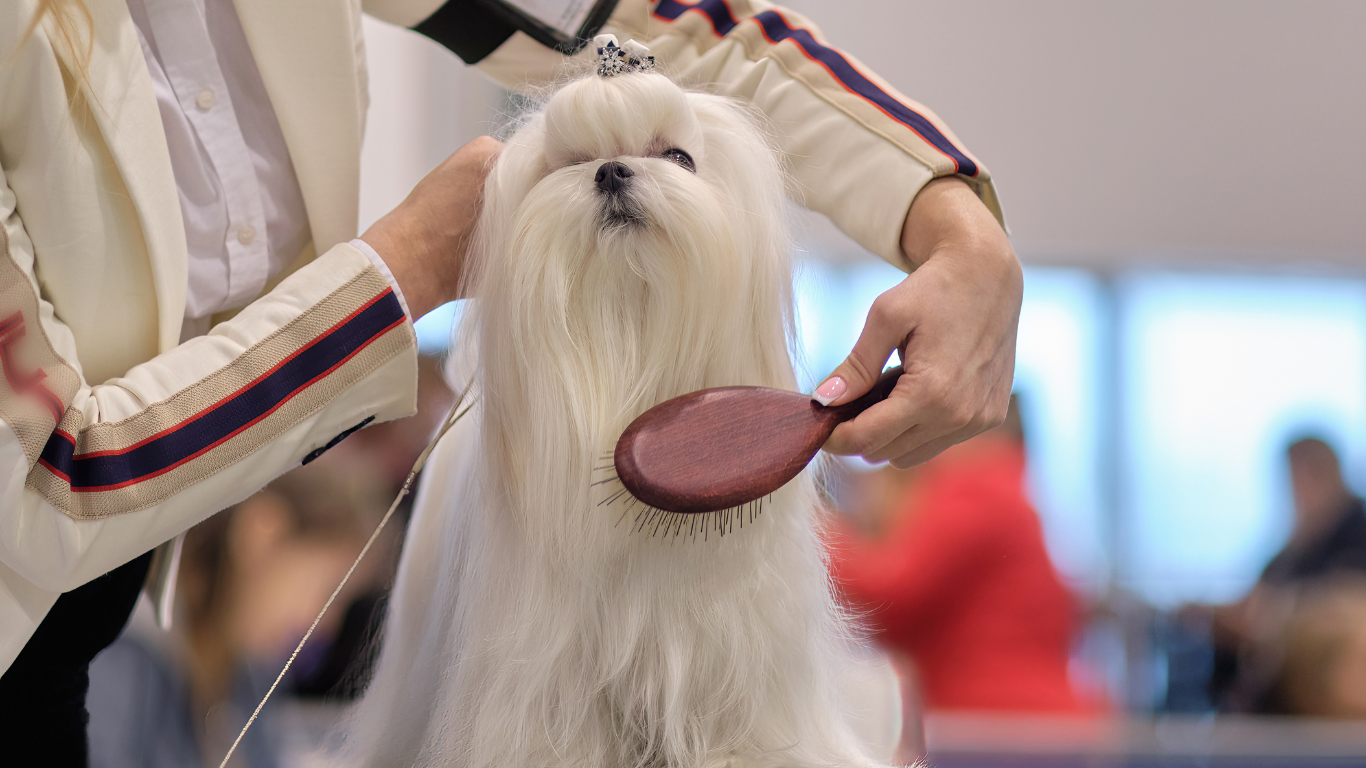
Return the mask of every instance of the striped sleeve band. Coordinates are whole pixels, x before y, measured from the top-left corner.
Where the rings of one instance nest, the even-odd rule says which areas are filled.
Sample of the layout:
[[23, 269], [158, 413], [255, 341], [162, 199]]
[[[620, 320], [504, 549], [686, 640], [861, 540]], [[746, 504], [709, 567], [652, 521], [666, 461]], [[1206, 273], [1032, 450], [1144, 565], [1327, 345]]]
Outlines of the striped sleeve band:
[[210, 376], [123, 421], [94, 424], [79, 430], [79, 413], [70, 410], [47, 441], [29, 475], [28, 485], [74, 519], [95, 519], [146, 508], [230, 466], [300, 422], [413, 343], [404, 311], [387, 282], [372, 266]]

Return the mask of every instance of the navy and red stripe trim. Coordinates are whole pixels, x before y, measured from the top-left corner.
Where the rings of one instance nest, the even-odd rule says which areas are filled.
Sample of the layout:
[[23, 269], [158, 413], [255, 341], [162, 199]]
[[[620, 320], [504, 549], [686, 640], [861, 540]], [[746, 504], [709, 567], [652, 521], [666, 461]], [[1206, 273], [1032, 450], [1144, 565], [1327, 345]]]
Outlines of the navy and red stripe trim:
[[722, 36], [728, 34], [738, 23], [735, 19], [727, 3], [722, 0], [701, 0], [691, 4], [680, 2], [676, 0], [661, 0], [654, 9], [653, 15], [669, 21], [677, 20], [684, 12], [692, 11], [700, 13], [709, 19], [716, 34]]
[[62, 430], [54, 433], [45, 446], [38, 462], [69, 483], [73, 492], [92, 492], [119, 489], [162, 475], [216, 447], [264, 419], [309, 386], [334, 371], [374, 341], [407, 319], [391, 288], [386, 290], [317, 338], [229, 396], [180, 423], [134, 445], [115, 451], [102, 451], [76, 455], [76, 441]]
[[[860, 72], [837, 50], [821, 43], [806, 29], [789, 25], [786, 19], [777, 11], [767, 10], [748, 18], [760, 26], [766, 38], [775, 45], [785, 40], [792, 40], [808, 58], [824, 66], [842, 87], [872, 104], [893, 119], [907, 127], [954, 162], [956, 172], [973, 178], [980, 172], [976, 163], [943, 134], [930, 120], [884, 91]], [[716, 34], [725, 36], [738, 24], [725, 0], [700, 0], [692, 5], [675, 0], [660, 0], [652, 13], [659, 18], [672, 21], [689, 11], [697, 12], [708, 18]]]

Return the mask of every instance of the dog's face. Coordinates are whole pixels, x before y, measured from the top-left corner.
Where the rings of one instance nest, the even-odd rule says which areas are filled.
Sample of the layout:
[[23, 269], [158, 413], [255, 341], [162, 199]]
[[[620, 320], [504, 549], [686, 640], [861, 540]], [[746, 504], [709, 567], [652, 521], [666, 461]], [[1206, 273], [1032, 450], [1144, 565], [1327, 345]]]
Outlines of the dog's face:
[[[573, 212], [598, 225], [600, 241], [649, 238], [649, 232], [686, 231], [690, 223], [680, 219], [696, 212], [716, 195], [720, 173], [705, 173], [712, 183], [696, 180], [699, 160], [706, 160], [702, 128], [685, 94], [675, 87], [660, 87], [659, 75], [637, 75], [615, 81], [596, 79], [577, 82], [551, 102], [545, 114], [545, 159], [548, 175], [538, 186], [539, 192], [557, 198]], [[665, 188], [672, 191], [672, 199], [664, 195]], [[593, 186], [585, 192], [590, 177]]]
[[611, 78], [588, 77], [566, 85], [511, 137], [489, 178], [475, 251], [479, 305], [471, 326], [477, 333], [486, 412], [510, 460], [534, 462], [539, 454], [562, 465], [566, 455], [591, 454], [616, 437], [633, 416], [664, 399], [708, 386], [741, 385], [793, 386], [788, 346], [791, 317], [789, 244], [784, 219], [784, 183], [778, 160], [751, 114], [728, 99], [684, 91], [660, 74], [634, 73]]

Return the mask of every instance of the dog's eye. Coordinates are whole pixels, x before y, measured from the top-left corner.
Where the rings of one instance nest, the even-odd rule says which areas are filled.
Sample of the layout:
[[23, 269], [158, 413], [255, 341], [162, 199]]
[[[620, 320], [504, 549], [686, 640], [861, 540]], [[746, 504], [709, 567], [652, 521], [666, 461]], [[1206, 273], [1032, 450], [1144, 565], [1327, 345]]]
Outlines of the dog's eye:
[[662, 151], [659, 156], [676, 163], [691, 172], [696, 172], [695, 164], [693, 159], [690, 154], [683, 150], [678, 148], [672, 148]]

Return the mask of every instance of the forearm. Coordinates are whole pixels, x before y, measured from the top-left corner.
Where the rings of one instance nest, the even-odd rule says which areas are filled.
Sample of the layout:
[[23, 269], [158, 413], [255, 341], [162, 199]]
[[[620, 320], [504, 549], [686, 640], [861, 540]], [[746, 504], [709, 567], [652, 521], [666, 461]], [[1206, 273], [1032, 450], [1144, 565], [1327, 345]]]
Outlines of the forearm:
[[[369, 416], [381, 421], [411, 414], [415, 399], [415, 342], [411, 328], [386, 281], [358, 250], [340, 244], [210, 333], [149, 360], [108, 383], [62, 389], [59, 425], [28, 392], [1, 392], [0, 466], [0, 561], [40, 587], [54, 591], [68, 590], [144, 551], [249, 494]], [[64, 362], [50, 350], [32, 349], [24, 360], [36, 370], [57, 370]], [[46, 438], [34, 455], [32, 427], [48, 423]]]
[[[1021, 265], [999, 221], [965, 182], [957, 177], [943, 177], [929, 182], [917, 195], [905, 220], [900, 239], [902, 251], [914, 270], [934, 260], [946, 279], [977, 287], [978, 295], [958, 297], [972, 302], [962, 307], [963, 311], [987, 316], [988, 322], [1013, 327], [1022, 297], [1023, 278]], [[950, 311], [958, 308], [945, 306], [938, 309]], [[1013, 347], [1013, 331], [1007, 337]]]
[[918, 267], [937, 254], [966, 251], [981, 253], [1004, 265], [1019, 265], [999, 220], [968, 184], [959, 177], [949, 176], [932, 180], [919, 190], [905, 219], [900, 238], [901, 249], [913, 267]]

